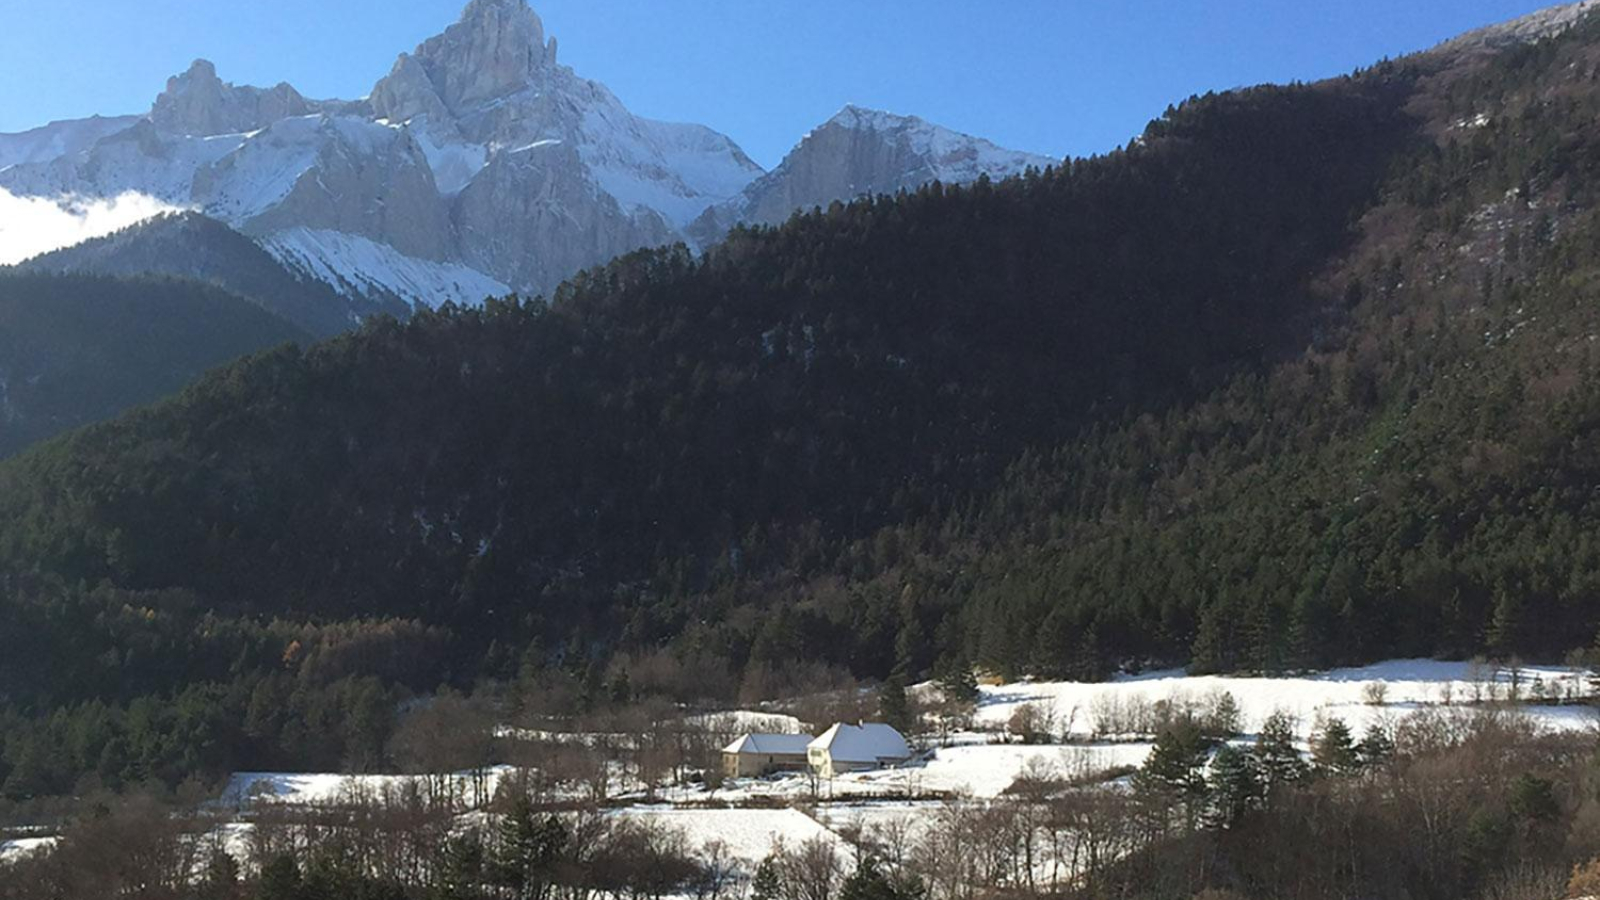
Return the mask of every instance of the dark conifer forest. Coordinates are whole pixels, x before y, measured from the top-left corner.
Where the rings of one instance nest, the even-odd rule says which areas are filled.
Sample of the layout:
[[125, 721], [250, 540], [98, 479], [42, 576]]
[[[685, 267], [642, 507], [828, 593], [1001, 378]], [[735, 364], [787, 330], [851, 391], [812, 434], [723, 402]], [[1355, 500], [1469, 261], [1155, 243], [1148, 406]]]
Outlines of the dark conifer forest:
[[1559, 660], [1593, 645], [1600, 622], [1600, 305], [1600, 25], [1490, 55], [1439, 53], [1384, 63], [1332, 81], [1198, 96], [1173, 107], [1122, 150], [1002, 182], [924, 189], [810, 211], [777, 228], [742, 229], [700, 258], [679, 246], [636, 253], [577, 277], [554, 294], [368, 321], [359, 331], [305, 347], [279, 338], [164, 401], [54, 439], [0, 466], [0, 791], [14, 801], [70, 793], [88, 779], [111, 788], [270, 767], [383, 769], [396, 701], [448, 687], [462, 692], [556, 676], [571, 679], [575, 706], [597, 703], [620, 670], [629, 690], [685, 703], [769, 694], [774, 671], [810, 665], [864, 679], [917, 678], [974, 664], [1003, 674], [1098, 679], [1122, 669], [1176, 663], [1197, 672], [1279, 672], [1405, 656]]
[[211, 286], [178, 279], [154, 278], [117, 279], [79, 275], [53, 275], [0, 271], [0, 456], [9, 456], [52, 436], [89, 423], [108, 419], [130, 408], [172, 395], [207, 371], [251, 352], [291, 342], [310, 342], [309, 334], [241, 297]]

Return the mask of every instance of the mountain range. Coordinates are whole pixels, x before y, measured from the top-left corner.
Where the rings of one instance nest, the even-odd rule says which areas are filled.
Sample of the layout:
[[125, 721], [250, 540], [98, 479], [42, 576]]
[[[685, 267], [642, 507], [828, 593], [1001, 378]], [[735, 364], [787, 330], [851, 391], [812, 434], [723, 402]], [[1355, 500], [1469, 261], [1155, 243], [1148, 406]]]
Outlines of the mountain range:
[[[375, 311], [517, 293], [548, 296], [569, 275], [634, 249], [680, 242], [702, 250], [739, 223], [776, 224], [798, 210], [875, 192], [891, 193], [935, 180], [962, 183], [1047, 167], [1057, 160], [1009, 150], [914, 119], [849, 107], [808, 135], [774, 172], [765, 172], [729, 138], [705, 126], [659, 122], [635, 116], [602, 84], [583, 78], [558, 61], [557, 45], [525, 0], [471, 0], [457, 23], [400, 58], [364, 99], [353, 101], [308, 99], [288, 84], [262, 88], [229, 84], [203, 59], [171, 79], [146, 115], [63, 121], [19, 135], [0, 135], [0, 188], [20, 197], [107, 201], [133, 194], [208, 216], [249, 237], [295, 277], [320, 280], [344, 300], [337, 312], [350, 324]], [[118, 237], [120, 271], [134, 255], [153, 271], [199, 275], [193, 260], [209, 254], [199, 243], [188, 253], [133, 249], [144, 229]], [[105, 253], [57, 255], [42, 268], [92, 267]], [[172, 247], [172, 229], [159, 226], [150, 241]], [[295, 324], [322, 333], [325, 313]], [[197, 242], [218, 232], [190, 228], [183, 236]]]

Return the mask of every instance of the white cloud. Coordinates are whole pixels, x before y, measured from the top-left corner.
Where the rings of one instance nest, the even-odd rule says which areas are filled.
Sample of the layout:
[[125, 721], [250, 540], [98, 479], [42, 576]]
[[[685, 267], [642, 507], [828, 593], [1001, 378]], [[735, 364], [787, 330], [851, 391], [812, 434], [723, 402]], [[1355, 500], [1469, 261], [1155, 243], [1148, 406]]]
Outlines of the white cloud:
[[38, 255], [108, 234], [161, 214], [182, 210], [156, 198], [135, 192], [128, 192], [114, 198], [61, 197], [57, 198], [19, 197], [0, 187], [0, 265], [14, 264]]

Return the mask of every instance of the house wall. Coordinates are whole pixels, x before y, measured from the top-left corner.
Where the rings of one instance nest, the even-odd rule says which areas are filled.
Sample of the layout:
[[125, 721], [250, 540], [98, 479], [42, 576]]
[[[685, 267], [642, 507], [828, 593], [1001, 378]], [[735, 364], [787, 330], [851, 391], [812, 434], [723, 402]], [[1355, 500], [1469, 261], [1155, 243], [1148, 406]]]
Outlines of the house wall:
[[804, 770], [807, 766], [806, 758], [799, 754], [743, 754], [723, 752], [723, 770], [726, 777], [758, 777], [777, 771]]
[[882, 760], [875, 762], [855, 762], [834, 760], [828, 751], [821, 749], [815, 749], [810, 752], [809, 758], [810, 768], [823, 778], [832, 778], [846, 773], [875, 770], [899, 764], [905, 760]]

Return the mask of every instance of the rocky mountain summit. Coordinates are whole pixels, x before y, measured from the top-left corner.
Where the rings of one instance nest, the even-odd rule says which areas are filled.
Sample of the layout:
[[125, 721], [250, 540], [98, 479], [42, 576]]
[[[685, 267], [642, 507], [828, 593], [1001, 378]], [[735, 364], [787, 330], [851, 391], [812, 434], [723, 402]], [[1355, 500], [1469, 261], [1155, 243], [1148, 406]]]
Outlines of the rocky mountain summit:
[[[806, 137], [780, 167], [767, 174], [731, 139], [705, 126], [654, 121], [633, 115], [609, 89], [558, 63], [557, 45], [526, 0], [471, 0], [457, 23], [400, 57], [364, 100], [310, 100], [287, 83], [264, 89], [227, 83], [206, 59], [171, 79], [145, 116], [57, 123], [22, 135], [0, 135], [0, 188], [22, 197], [118, 198], [132, 192], [211, 217], [250, 237], [297, 275], [324, 279], [349, 301], [350, 322], [400, 296], [424, 303], [475, 302], [494, 292], [548, 293], [574, 272], [638, 248], [682, 241], [698, 247], [719, 239], [735, 222], [778, 222], [798, 208], [940, 180], [956, 182], [1003, 177], [1052, 160], [1010, 151], [912, 119], [850, 107]], [[193, 267], [175, 259], [173, 272]]]
[[703, 244], [717, 239], [736, 223], [776, 225], [797, 211], [869, 194], [890, 194], [936, 181], [952, 184], [976, 182], [981, 176], [999, 180], [1032, 168], [1043, 169], [1059, 161], [1048, 157], [1003, 149], [985, 140], [945, 129], [914, 116], [904, 116], [850, 105], [808, 134], [776, 169], [753, 182], [735, 199], [706, 211], [693, 225], [690, 233]]

